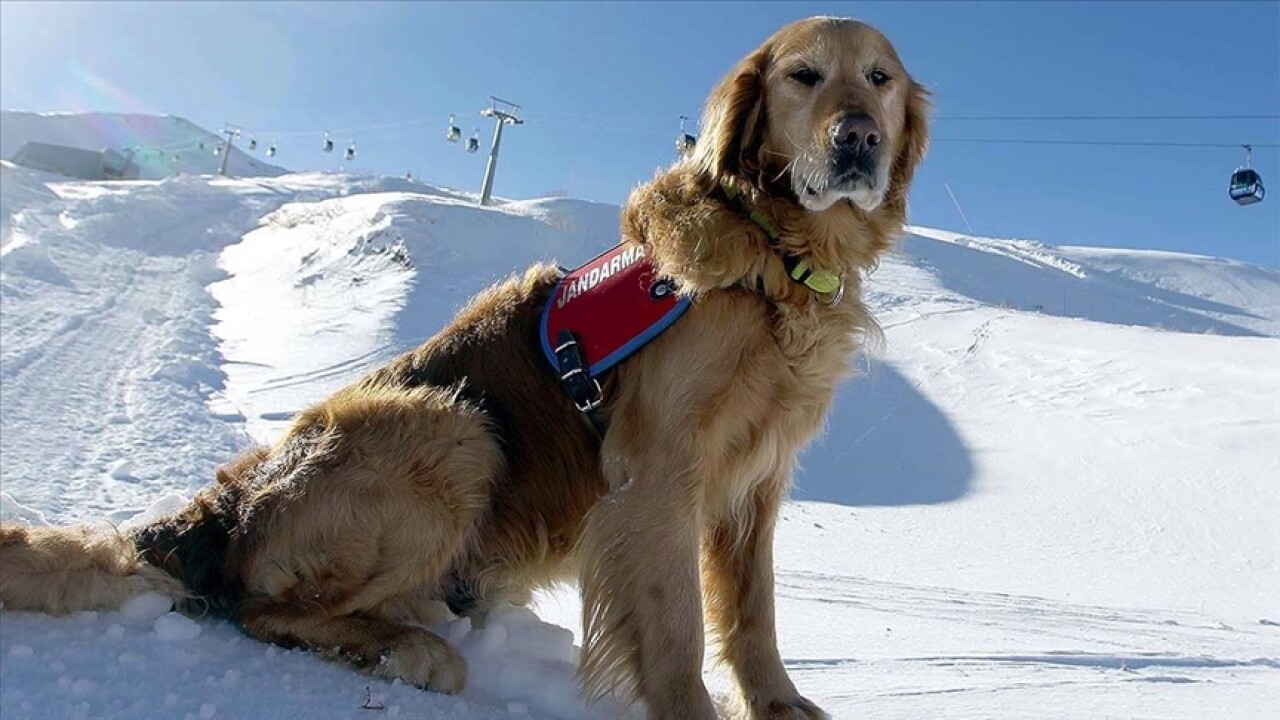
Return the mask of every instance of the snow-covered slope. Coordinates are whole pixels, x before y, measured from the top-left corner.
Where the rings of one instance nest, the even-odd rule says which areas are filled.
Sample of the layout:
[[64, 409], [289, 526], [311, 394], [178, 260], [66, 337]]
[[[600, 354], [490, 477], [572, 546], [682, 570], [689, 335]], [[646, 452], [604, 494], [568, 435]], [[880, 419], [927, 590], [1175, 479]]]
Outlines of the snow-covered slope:
[[[1190, 256], [1056, 247], [917, 228], [871, 278], [868, 297], [886, 329], [887, 349], [843, 389], [824, 438], [809, 450], [779, 531], [777, 550], [779, 631], [782, 655], [801, 689], [838, 717], [1115, 718], [1269, 717], [1280, 713], [1280, 277], [1274, 269]], [[314, 174], [254, 180], [173, 179], [162, 182], [65, 183], [6, 167], [0, 268], [0, 515], [32, 522], [107, 519], [133, 522], [173, 507], [211, 477], [213, 466], [253, 440], [273, 439], [291, 413], [434, 332], [479, 287], [537, 259], [581, 262], [616, 239], [618, 208], [564, 199], [511, 202], [481, 209], [468, 194], [397, 180]], [[442, 619], [441, 630], [472, 659], [473, 688], [461, 700], [371, 680], [305, 654], [269, 649], [212, 620], [186, 621], [143, 599], [123, 611], [60, 620], [0, 612], [0, 717], [365, 718], [366, 690], [390, 717], [616, 717], [616, 706], [585, 707], [574, 691], [567, 629], [578, 632], [576, 598], [570, 588], [540, 598], [538, 619], [514, 610], [486, 630]], [[727, 691], [724, 674], [712, 672], [712, 688]]]
[[[136, 148], [131, 157], [139, 166], [142, 179], [158, 179], [178, 174], [216, 174], [222, 159], [215, 152], [223, 139], [181, 117], [115, 113], [89, 112], [42, 113], [0, 110], [0, 157], [10, 160], [23, 144], [30, 141], [58, 144], [95, 151], [107, 148], [122, 152], [129, 148]], [[229, 173], [238, 177], [278, 176], [288, 171], [250, 155], [237, 146], [232, 152], [228, 166]]]
[[916, 227], [903, 244], [905, 254], [933, 271], [945, 288], [990, 305], [1118, 324], [1149, 326], [1186, 332], [1208, 332], [1230, 335], [1280, 335], [1280, 269], [1263, 267], [1232, 260], [1167, 252], [1074, 247], [1060, 248], [1033, 241], [976, 238], [942, 230]]

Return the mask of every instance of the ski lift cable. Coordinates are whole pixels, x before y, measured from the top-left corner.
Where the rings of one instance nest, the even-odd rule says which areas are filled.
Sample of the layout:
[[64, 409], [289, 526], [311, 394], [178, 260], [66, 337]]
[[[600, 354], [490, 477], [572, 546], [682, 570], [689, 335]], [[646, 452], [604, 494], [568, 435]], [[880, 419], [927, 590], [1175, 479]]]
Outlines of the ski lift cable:
[[257, 136], [269, 136], [277, 138], [286, 137], [297, 137], [320, 136], [327, 132], [334, 134], [353, 134], [378, 130], [421, 125], [429, 125], [436, 121], [429, 119], [416, 119], [399, 121], [325, 130], [262, 131], [255, 131]]
[[[122, 149], [127, 153], [132, 154], [133, 157], [141, 159], [153, 158], [157, 156], [171, 157], [177, 155], [208, 150], [210, 146], [216, 146], [219, 141], [194, 139], [189, 141], [161, 146], [151, 146], [133, 145]], [[201, 147], [202, 143], [205, 147]]]
[[[1271, 121], [1280, 120], [1280, 114], [1123, 114], [1099, 115], [1050, 114], [998, 115], [960, 114], [954, 115], [941, 114], [934, 116], [934, 121], [1032, 121], [1101, 122], [1142, 121], [1158, 122], [1171, 121]], [[637, 113], [596, 113], [522, 108], [521, 113], [527, 116], [536, 116], [575, 118], [582, 120], [638, 119]], [[375, 123], [329, 130], [339, 134], [363, 133], [381, 130], [433, 125], [437, 121], [429, 118], [419, 118], [381, 123]], [[326, 130], [296, 130], [260, 131], [242, 127], [245, 133], [251, 133], [259, 137], [270, 136], [275, 138], [314, 137], [322, 136]], [[622, 128], [599, 128], [614, 130]]]
[[[943, 114], [934, 115], [934, 120], [997, 121], [1201, 121], [1224, 120], [1248, 120], [1253, 121], [1280, 120], [1280, 114], [1196, 114], [1192, 113], [1182, 114], [1099, 114], [1095, 115], [1081, 114]], [[643, 115], [635, 113], [597, 113], [533, 109], [526, 108], [523, 112], [527, 115], [610, 119], [615, 118], [623, 118], [634, 119]], [[655, 118], [660, 115], [656, 112], [652, 114]]]
[[[992, 121], [1149, 121], [1280, 120], [1280, 114], [1259, 113], [1215, 114], [1136, 114], [1100, 114], [1096, 115], [1078, 114], [1011, 114], [1007, 115], [991, 114], [941, 114], [934, 116], [935, 120]], [[640, 116], [636, 112], [618, 113], [597, 113], [547, 109], [528, 108], [521, 106], [521, 113], [525, 115], [609, 119], [635, 119]], [[421, 118], [384, 122], [329, 130], [338, 133], [349, 133], [421, 125], [432, 125], [436, 120]], [[246, 133], [252, 132], [258, 136], [289, 137], [317, 136], [323, 134], [324, 130], [276, 130], [260, 131], [242, 127]]]
[[1280, 115], [1274, 114], [1195, 114], [1173, 115], [1145, 114], [1093, 115], [952, 115], [940, 114], [935, 119], [941, 120], [1006, 121], [1200, 121], [1223, 120], [1279, 120]]
[[[1103, 146], [1211, 148], [1240, 148], [1243, 143], [1233, 142], [1191, 142], [1169, 141], [1123, 141], [1016, 138], [942, 138], [933, 138], [930, 142], [953, 143], [998, 144], [1080, 145]], [[1256, 143], [1248, 143], [1256, 148], [1280, 148], [1280, 143]]]

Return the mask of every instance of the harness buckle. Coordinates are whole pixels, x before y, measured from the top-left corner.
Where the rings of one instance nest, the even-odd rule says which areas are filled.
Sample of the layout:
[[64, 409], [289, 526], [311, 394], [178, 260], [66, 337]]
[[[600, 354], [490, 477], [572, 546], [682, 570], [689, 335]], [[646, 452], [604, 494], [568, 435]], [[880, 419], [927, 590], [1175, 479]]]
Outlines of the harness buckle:
[[593, 385], [592, 394], [580, 402], [578, 398], [574, 398], [573, 401], [578, 410], [584, 413], [589, 413], [599, 408], [603, 400], [602, 389], [597, 379], [591, 377], [589, 382]]
[[582, 350], [575, 335], [569, 329], [561, 329], [558, 335], [555, 352], [560, 372], [559, 377], [562, 385], [576, 408], [587, 416], [599, 433], [603, 435], [603, 422], [596, 412], [603, 402], [602, 388], [598, 380], [591, 375]]

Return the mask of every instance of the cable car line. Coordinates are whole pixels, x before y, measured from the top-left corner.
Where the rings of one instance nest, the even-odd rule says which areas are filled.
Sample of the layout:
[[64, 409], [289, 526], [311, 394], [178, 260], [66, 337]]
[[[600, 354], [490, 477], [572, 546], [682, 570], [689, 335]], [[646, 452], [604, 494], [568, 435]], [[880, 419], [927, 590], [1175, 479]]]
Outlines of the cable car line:
[[[930, 142], [953, 143], [999, 144], [1079, 145], [1110, 146], [1153, 147], [1221, 148], [1240, 148], [1242, 143], [1181, 142], [1175, 141], [1120, 141], [1057, 139], [979, 138], [943, 138], [933, 138]], [[1280, 148], [1280, 143], [1249, 143], [1256, 148]]]
[[1280, 120], [1280, 115], [1272, 114], [1232, 114], [1172, 115], [1140, 114], [1124, 115], [951, 115], [940, 114], [933, 119], [940, 120], [985, 121], [1199, 121], [1222, 120]]

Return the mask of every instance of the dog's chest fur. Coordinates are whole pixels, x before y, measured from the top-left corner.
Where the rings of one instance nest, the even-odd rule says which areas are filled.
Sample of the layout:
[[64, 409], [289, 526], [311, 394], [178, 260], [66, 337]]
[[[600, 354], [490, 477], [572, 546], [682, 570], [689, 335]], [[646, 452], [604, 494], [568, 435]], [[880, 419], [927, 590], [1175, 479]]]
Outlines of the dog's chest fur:
[[780, 307], [757, 293], [735, 289], [710, 293], [700, 299], [668, 342], [682, 344], [685, 361], [671, 367], [684, 367], [692, 375], [702, 375], [698, 384], [684, 392], [701, 466], [697, 475], [704, 478], [704, 508], [709, 520], [732, 518], [745, 510], [758, 490], [777, 495], [786, 491], [798, 451], [820, 431], [839, 382], [848, 375], [860, 332], [868, 318], [853, 286], [840, 306], [828, 307], [815, 303]]
[[[887, 246], [892, 226], [844, 205], [819, 215], [808, 214], [793, 203], [769, 202], [762, 209], [782, 232], [778, 243], [771, 243], [764, 231], [738, 208], [700, 192], [696, 183], [676, 170], [633, 192], [623, 216], [624, 238], [649, 245], [658, 268], [694, 297], [694, 306], [674, 328], [654, 342], [625, 375], [623, 385], [638, 393], [660, 387], [674, 401], [667, 409], [682, 418], [696, 450], [696, 476], [702, 478], [705, 513], [711, 518], [738, 516], [762, 488], [777, 498], [785, 492], [799, 452], [819, 432], [839, 382], [850, 374], [852, 360], [862, 336], [875, 332], [875, 323], [861, 302], [859, 270], [873, 265], [877, 254]], [[846, 285], [843, 302], [827, 307], [810, 289], [788, 277], [780, 256], [781, 251], [804, 256], [825, 270], [844, 273]], [[626, 414], [630, 392], [624, 390], [618, 409]]]

